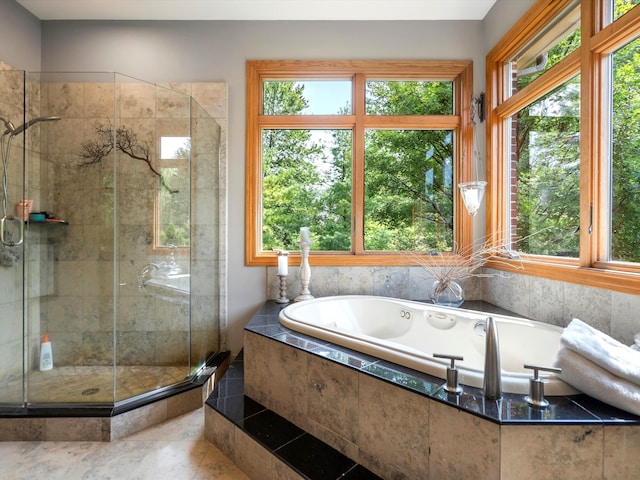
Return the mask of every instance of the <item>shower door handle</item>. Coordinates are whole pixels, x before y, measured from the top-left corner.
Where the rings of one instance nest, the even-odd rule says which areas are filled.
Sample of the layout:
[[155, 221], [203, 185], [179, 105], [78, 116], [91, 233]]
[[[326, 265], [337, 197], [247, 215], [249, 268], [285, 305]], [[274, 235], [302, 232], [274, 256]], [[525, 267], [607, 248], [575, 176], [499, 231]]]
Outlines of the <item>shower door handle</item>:
[[[24, 234], [24, 221], [21, 219], [11, 215], [12, 216], [6, 216], [0, 219], [0, 241], [3, 245], [12, 247], [13, 246], [17, 246], [23, 244]], [[17, 242], [13, 240], [14, 235], [13, 234], [14, 232], [7, 231], [7, 222], [17, 225], [17, 229], [19, 233], [19, 238]]]

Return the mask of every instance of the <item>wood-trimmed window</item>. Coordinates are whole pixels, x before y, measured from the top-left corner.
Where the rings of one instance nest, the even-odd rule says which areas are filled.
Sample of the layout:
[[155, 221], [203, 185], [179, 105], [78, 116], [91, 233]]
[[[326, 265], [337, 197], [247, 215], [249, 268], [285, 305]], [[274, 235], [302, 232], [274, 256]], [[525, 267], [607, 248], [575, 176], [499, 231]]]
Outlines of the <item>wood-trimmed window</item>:
[[158, 148], [159, 153], [157, 169], [160, 174], [157, 178], [157, 191], [154, 206], [154, 220], [153, 253], [158, 254], [184, 254], [189, 252], [190, 244], [190, 209], [191, 189], [190, 180], [191, 148], [191, 136], [160, 136]]
[[521, 252], [527, 274], [636, 294], [640, 293], [640, 237], [636, 229], [640, 218], [635, 215], [635, 205], [640, 203], [640, 188], [636, 188], [640, 174], [640, 156], [636, 155], [640, 108], [640, 53], [640, 7], [627, 0], [539, 0], [487, 56], [487, 146], [489, 194], [487, 200], [487, 232], [498, 236], [499, 241]]
[[[314, 265], [399, 265], [412, 263], [407, 251], [438, 251], [442, 245], [434, 241], [428, 247], [420, 243], [418, 231], [407, 245], [377, 249], [375, 222], [369, 220], [373, 208], [393, 208], [391, 184], [396, 177], [375, 181], [367, 173], [367, 144], [374, 143], [380, 151], [385, 145], [389, 146], [389, 162], [397, 161], [401, 170], [403, 158], [421, 148], [422, 160], [426, 162], [441, 145], [448, 150], [447, 164], [431, 170], [426, 168], [415, 175], [422, 178], [421, 192], [416, 189], [416, 196], [434, 194], [428, 189], [443, 177], [450, 196], [448, 217], [439, 211], [440, 218], [447, 217], [451, 246], [467, 250], [472, 240], [472, 218], [466, 213], [456, 184], [471, 180], [472, 171], [470, 159], [472, 150], [470, 113], [472, 92], [472, 63], [468, 61], [247, 61], [246, 162], [246, 236], [245, 257], [247, 265], [275, 265], [274, 247], [291, 250], [291, 263], [300, 262], [295, 246], [300, 226], [311, 227], [312, 240], [329, 235], [329, 229], [339, 222], [328, 215], [345, 220], [341, 230], [333, 233], [339, 248], [331, 249], [327, 238], [321, 238], [326, 246], [313, 252]], [[334, 202], [324, 201], [325, 210], [314, 217], [305, 217], [296, 206], [310, 201], [301, 188], [295, 195], [287, 196], [287, 186], [298, 185], [312, 177], [301, 171], [274, 179], [268, 177], [275, 156], [284, 164], [304, 161], [285, 148], [266, 150], [281, 137], [300, 138], [301, 144], [307, 144], [312, 133], [341, 143], [337, 146], [329, 141], [329, 149], [340, 150], [348, 161], [343, 167], [348, 177], [348, 186], [342, 185], [342, 197]], [[321, 99], [315, 104], [323, 106], [311, 113], [297, 109], [292, 113], [282, 106], [274, 108], [270, 102], [282, 87], [295, 92], [311, 88], [314, 83], [328, 82], [348, 88], [347, 103], [337, 111], [326, 111]], [[381, 101], [372, 103], [372, 89], [413, 91], [413, 87], [430, 88], [429, 82], [449, 85], [450, 107], [433, 106], [422, 108], [419, 92], [405, 102], [392, 95], [394, 110], [390, 114]], [[385, 206], [366, 204], [367, 189], [384, 189]], [[290, 222], [285, 232], [278, 232], [278, 221], [264, 219], [266, 209], [277, 210], [282, 220], [301, 219]], [[416, 137], [421, 143], [412, 151], [393, 150], [392, 139], [403, 138], [405, 147]], [[281, 189], [265, 198], [265, 182], [280, 182]], [[323, 148], [307, 148], [307, 156], [317, 155], [316, 165], [322, 160]], [[308, 186], [309, 190], [327, 188], [320, 182]], [[307, 106], [317, 100], [293, 99]], [[323, 214], [329, 223], [322, 226]], [[395, 204], [401, 205], [407, 194]]]

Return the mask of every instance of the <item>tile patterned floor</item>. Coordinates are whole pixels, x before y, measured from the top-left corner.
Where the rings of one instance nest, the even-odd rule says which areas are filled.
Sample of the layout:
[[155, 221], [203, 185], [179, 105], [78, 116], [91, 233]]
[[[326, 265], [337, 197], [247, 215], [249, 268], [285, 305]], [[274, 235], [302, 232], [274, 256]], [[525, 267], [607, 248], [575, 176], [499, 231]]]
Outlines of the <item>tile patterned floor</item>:
[[31, 480], [36, 479], [59, 480], [96, 480], [101, 479], [133, 480], [160, 479], [183, 480], [251, 480], [215, 447], [204, 439], [204, 412], [202, 408], [120, 440], [109, 443], [103, 442], [0, 442], [0, 477], [4, 480]]

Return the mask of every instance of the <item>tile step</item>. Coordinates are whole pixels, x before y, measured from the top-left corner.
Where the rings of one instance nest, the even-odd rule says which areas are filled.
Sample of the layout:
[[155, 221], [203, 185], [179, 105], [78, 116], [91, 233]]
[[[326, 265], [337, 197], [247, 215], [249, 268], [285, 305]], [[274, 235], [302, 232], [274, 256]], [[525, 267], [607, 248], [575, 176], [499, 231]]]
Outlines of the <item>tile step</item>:
[[[335, 449], [244, 394], [244, 377], [242, 353], [231, 364], [211, 395], [206, 401], [205, 410], [205, 437], [234, 461], [238, 467], [248, 475], [259, 475], [263, 478], [276, 478], [276, 471], [281, 473], [283, 468], [287, 470], [284, 478], [315, 480], [381, 480], [381, 478]], [[244, 440], [245, 436], [239, 435], [235, 431], [243, 433], [263, 450], [256, 455], [253, 445]], [[270, 466], [265, 464], [264, 459], [272, 456]]]

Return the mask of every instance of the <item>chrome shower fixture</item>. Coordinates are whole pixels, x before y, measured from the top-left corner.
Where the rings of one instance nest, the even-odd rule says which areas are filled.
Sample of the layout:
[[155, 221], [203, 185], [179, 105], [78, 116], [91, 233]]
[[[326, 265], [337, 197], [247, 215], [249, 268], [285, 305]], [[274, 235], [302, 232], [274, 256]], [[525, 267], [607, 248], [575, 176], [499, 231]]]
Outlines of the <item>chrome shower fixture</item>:
[[[0, 119], [6, 129], [0, 137], [0, 159], [2, 163], [2, 177], [0, 195], [0, 200], [2, 204], [2, 216], [0, 219], [0, 243], [3, 247], [6, 246], [10, 247], [19, 245], [23, 242], [24, 224], [23, 220], [8, 213], [8, 167], [10, 158], [11, 144], [13, 137], [23, 132], [31, 126], [39, 122], [52, 121], [60, 120], [62, 118], [55, 116], [45, 116], [32, 119], [28, 121], [16, 128], [13, 123], [1, 116]], [[8, 257], [3, 254], [0, 263], [3, 265], [11, 264], [7, 259]], [[18, 239], [15, 238], [16, 229], [18, 233]], [[9, 225], [17, 226], [18, 228], [13, 228]]]
[[6, 130], [3, 134], [3, 136], [14, 131], [15, 129], [13, 123], [6, 119], [2, 117], [0, 117], [0, 121], [1, 121], [4, 123]]
[[57, 121], [61, 119], [61, 117], [53, 116], [46, 116], [42, 117], [38, 117], [30, 120], [16, 128], [10, 129], [14, 125], [9, 122], [10, 127], [8, 126], [6, 120], [4, 125], [8, 127], [7, 128], [3, 135], [9, 133], [13, 136], [18, 135], [31, 126], [37, 123], [42, 122], [53, 121]]

